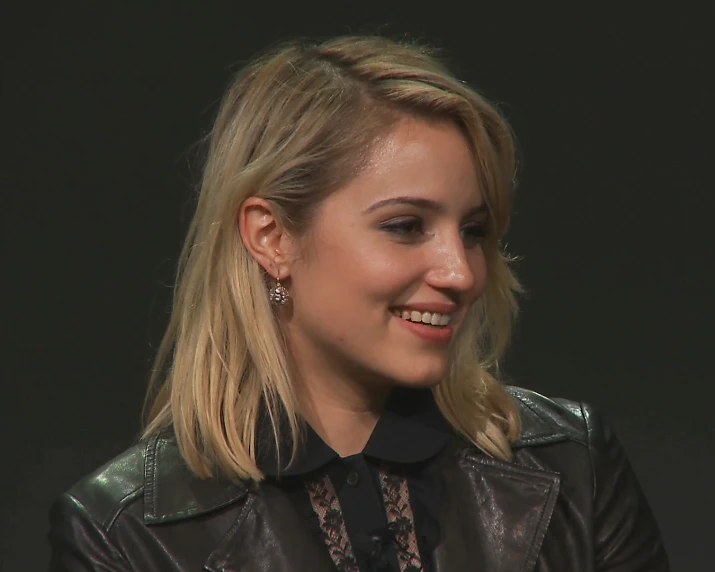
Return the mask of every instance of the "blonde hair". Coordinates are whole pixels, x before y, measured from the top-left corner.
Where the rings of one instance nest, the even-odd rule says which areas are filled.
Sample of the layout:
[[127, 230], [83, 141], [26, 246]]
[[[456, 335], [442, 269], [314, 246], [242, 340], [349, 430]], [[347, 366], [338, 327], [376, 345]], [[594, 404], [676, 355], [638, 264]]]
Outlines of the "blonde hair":
[[296, 453], [302, 427], [291, 379], [286, 343], [277, 317], [268, 302], [265, 270], [252, 258], [240, 237], [236, 221], [240, 204], [253, 195], [271, 202], [288, 231], [305, 236], [320, 201], [354, 177], [365, 164], [373, 142], [404, 117], [415, 117], [451, 121], [460, 128], [473, 151], [481, 186], [490, 214], [490, 232], [483, 246], [489, 275], [485, 293], [469, 312], [470, 327], [463, 327], [455, 343], [452, 364], [443, 382], [433, 389], [440, 411], [456, 430], [490, 456], [507, 459], [511, 456], [510, 442], [519, 434], [519, 412], [498, 378], [498, 363], [506, 348], [517, 309], [515, 294], [520, 288], [499, 243], [509, 223], [515, 166], [513, 139], [508, 125], [493, 105], [452, 75], [426, 48], [378, 37], [343, 37], [317, 44], [290, 42], [260, 57], [240, 71], [225, 94], [210, 137], [197, 208], [181, 254], [170, 322], [157, 356], [147, 397], [148, 419], [144, 438], [172, 426], [183, 458], [196, 474], [205, 478], [220, 471], [234, 479], [263, 479], [256, 462], [256, 438], [262, 406], [269, 416], [277, 443], [281, 417], [286, 417]]

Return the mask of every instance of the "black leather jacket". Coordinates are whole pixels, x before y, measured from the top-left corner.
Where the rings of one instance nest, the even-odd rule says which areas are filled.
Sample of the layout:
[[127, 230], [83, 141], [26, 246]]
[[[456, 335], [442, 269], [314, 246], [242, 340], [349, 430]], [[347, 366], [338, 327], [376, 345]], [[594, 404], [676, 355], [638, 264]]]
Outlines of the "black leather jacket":
[[[548, 399], [527, 390], [510, 388], [521, 408], [523, 431], [511, 462], [496, 461], [456, 437], [435, 462], [440, 462], [448, 490], [441, 517], [442, 537], [430, 560], [437, 572], [475, 571], [608, 572], [667, 571], [669, 566], [657, 526], [622, 450], [611, 432], [587, 406], [573, 402]], [[54, 504], [51, 514], [52, 571], [143, 571], [196, 570], [248, 572], [335, 572], [328, 553], [288, 507], [283, 492], [269, 485], [236, 484], [219, 478], [199, 480], [185, 467], [172, 437], [158, 437], [135, 446], [77, 484]]]

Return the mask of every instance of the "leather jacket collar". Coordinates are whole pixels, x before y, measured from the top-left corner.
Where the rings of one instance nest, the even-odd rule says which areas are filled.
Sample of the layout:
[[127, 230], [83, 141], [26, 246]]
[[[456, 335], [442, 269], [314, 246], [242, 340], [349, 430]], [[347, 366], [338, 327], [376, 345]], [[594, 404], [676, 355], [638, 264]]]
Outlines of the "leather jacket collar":
[[[199, 516], [241, 500], [248, 492], [250, 485], [246, 483], [236, 483], [221, 476], [207, 480], [199, 479], [190, 472], [181, 458], [174, 438], [168, 434], [152, 438], [146, 445], [145, 460], [144, 520], [148, 524], [165, 523]], [[564, 424], [556, 408], [551, 408], [549, 400], [535, 400], [533, 393], [510, 387], [511, 394], [521, 402], [522, 432], [520, 438], [511, 445], [515, 448], [556, 442], [569, 439], [585, 442], [583, 432]], [[476, 453], [475, 459], [488, 466], [502, 466], [502, 470], [509, 472], [520, 469], [511, 464], [492, 459]], [[533, 477], [539, 480], [538, 471]], [[465, 460], [470, 455], [465, 452]]]

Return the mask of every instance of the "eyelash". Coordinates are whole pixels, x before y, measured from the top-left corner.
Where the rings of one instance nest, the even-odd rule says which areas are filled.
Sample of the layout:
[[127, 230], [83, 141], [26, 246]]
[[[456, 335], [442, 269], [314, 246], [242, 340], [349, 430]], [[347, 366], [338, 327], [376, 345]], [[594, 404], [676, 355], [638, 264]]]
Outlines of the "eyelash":
[[[415, 218], [405, 218], [403, 219], [394, 219], [382, 225], [382, 229], [403, 239], [410, 239], [415, 233], [424, 234], [424, 223], [421, 219]], [[480, 242], [487, 234], [484, 225], [480, 224], [472, 224], [467, 226], [462, 229], [471, 232], [471, 237], [466, 238], [465, 242], [472, 240], [476, 243]]]

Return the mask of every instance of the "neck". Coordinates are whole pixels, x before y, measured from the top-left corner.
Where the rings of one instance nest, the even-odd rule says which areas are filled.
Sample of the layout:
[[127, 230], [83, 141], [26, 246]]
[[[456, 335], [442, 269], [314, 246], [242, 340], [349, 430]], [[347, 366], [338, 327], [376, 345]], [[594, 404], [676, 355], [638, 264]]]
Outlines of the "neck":
[[362, 452], [370, 437], [379, 418], [390, 391], [391, 387], [370, 388], [335, 379], [335, 377], [321, 376], [301, 377], [301, 382], [297, 384], [299, 405], [302, 414], [313, 429], [326, 443], [342, 457]]
[[291, 335], [290, 323], [287, 323], [287, 337], [289, 341], [294, 386], [300, 413], [327, 445], [343, 457], [362, 452], [374, 429], [393, 386], [388, 379], [372, 379], [370, 372], [358, 370], [354, 364], [331, 358], [330, 352], [320, 351], [312, 344], [307, 343], [303, 335]]

